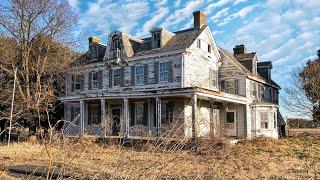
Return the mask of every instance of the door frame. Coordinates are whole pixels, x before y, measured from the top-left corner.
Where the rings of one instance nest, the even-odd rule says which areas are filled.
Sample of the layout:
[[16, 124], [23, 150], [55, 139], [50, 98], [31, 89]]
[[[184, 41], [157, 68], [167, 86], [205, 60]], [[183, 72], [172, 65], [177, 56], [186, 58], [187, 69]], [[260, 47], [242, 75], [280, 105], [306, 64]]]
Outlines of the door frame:
[[[226, 129], [227, 133], [227, 136], [235, 136], [236, 138], [237, 134], [237, 111], [234, 109], [229, 109], [231, 110], [227, 110], [226, 113], [226, 118], [225, 120], [226, 124], [234, 124], [234, 129]], [[227, 123], [227, 113], [229, 112], [233, 112], [234, 114], [234, 123]], [[231, 132], [231, 130], [233, 131], [235, 132]]]

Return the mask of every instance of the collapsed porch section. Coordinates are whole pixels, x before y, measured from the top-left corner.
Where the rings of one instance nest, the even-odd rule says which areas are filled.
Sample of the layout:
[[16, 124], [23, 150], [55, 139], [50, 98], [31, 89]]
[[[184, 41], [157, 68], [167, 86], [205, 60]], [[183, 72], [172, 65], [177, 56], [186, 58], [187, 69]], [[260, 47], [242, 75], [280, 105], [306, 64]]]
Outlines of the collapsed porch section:
[[177, 138], [188, 137], [217, 136], [229, 136], [246, 138], [248, 130], [246, 126], [246, 109], [247, 107], [245, 103], [230, 102], [225, 99], [218, 99], [207, 93], [196, 93], [192, 91], [190, 92], [181, 92], [173, 94], [159, 94], [138, 96], [102, 97], [69, 100], [66, 102], [65, 115], [67, 120], [64, 130], [66, 134], [81, 135], [97, 135], [101, 137], [112, 136], [119, 136], [128, 138], [133, 137], [172, 137]]

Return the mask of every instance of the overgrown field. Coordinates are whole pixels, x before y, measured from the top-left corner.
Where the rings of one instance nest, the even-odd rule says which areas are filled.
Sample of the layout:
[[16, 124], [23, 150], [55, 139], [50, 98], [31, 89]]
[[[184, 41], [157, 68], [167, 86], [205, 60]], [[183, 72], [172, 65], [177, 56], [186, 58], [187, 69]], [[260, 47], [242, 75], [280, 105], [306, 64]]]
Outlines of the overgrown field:
[[151, 145], [147, 145], [137, 148], [131, 148], [95, 143], [85, 139], [79, 140], [65, 140], [62, 142], [54, 142], [51, 146], [38, 142], [29, 142], [15, 143], [9, 148], [3, 143], [0, 148], [0, 179], [21, 178], [16, 174], [11, 174], [8, 170], [9, 166], [22, 164], [39, 165], [43, 165], [47, 166], [51, 161], [54, 166], [61, 167], [67, 169], [73, 176], [73, 178], [86, 179], [189, 179], [218, 179], [225, 178], [229, 179], [234, 178], [242, 179], [257, 178], [299, 178], [297, 179], [305, 178], [320, 179], [320, 129], [305, 133], [301, 131], [295, 131], [294, 136], [279, 140], [274, 140], [263, 138], [239, 143], [235, 145], [224, 145], [216, 140], [211, 140], [200, 145], [197, 150], [167, 149]]

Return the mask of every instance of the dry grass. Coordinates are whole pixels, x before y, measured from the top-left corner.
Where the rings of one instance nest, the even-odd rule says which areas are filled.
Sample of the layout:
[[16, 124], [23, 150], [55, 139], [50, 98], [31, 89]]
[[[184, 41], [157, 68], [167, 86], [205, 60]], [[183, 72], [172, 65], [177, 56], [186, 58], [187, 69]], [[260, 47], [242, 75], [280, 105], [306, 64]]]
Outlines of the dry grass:
[[[201, 144], [196, 151], [161, 149], [151, 145], [145, 146], [143, 151], [132, 148], [128, 148], [95, 143], [84, 139], [80, 140], [68, 140], [64, 142], [54, 142], [52, 149], [52, 160], [55, 165], [67, 169], [75, 176], [72, 178], [104, 179], [189, 179], [226, 179], [236, 178], [240, 179], [263, 178], [319, 178], [320, 174], [320, 143], [319, 136], [305, 136], [303, 137], [293, 137], [276, 141], [274, 140], [262, 138], [250, 141], [239, 143], [233, 146], [229, 145], [221, 146], [221, 144], [211, 145], [217, 141], [213, 141]], [[26, 142], [13, 144], [9, 149], [3, 144], [0, 148], [0, 179], [19, 178], [6, 171], [10, 165], [29, 164], [47, 165], [49, 160], [44, 145], [37, 143]]]

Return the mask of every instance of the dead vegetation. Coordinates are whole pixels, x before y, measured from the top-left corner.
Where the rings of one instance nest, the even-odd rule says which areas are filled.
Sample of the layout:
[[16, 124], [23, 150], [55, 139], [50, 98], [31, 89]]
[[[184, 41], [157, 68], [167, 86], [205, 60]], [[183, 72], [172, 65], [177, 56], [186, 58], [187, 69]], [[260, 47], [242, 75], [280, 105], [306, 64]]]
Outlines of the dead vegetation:
[[243, 141], [235, 145], [228, 145], [223, 143], [221, 139], [210, 139], [198, 144], [197, 149], [186, 150], [182, 150], [181, 146], [156, 146], [150, 143], [136, 148], [117, 145], [108, 145], [105, 143], [97, 143], [85, 138], [81, 139], [66, 139], [53, 141], [51, 148], [51, 157], [47, 155], [45, 145], [38, 142], [25, 142], [13, 144], [9, 149], [3, 144], [0, 148], [0, 179], [22, 178], [7, 171], [10, 166], [23, 164], [45, 166], [47, 166], [51, 160], [54, 166], [67, 170], [73, 177], [71, 178], [106, 179], [188, 179], [237, 178], [241, 179], [258, 178], [319, 178], [320, 172], [320, 143], [319, 136], [294, 136], [287, 139], [275, 140], [261, 138], [250, 141]]

